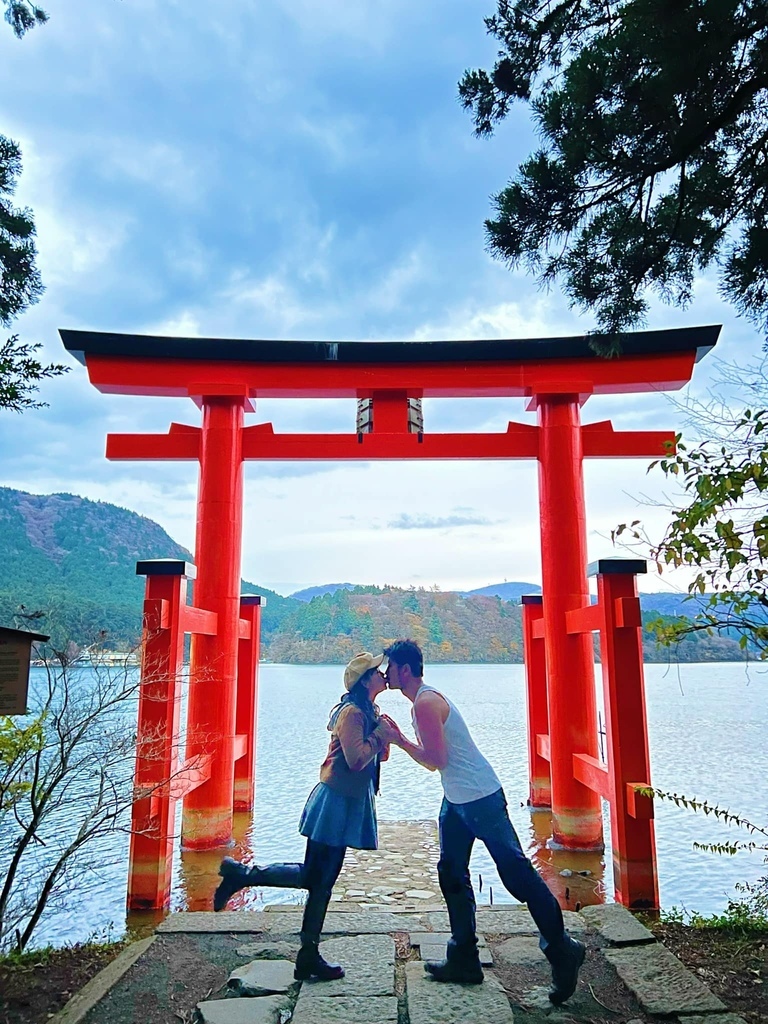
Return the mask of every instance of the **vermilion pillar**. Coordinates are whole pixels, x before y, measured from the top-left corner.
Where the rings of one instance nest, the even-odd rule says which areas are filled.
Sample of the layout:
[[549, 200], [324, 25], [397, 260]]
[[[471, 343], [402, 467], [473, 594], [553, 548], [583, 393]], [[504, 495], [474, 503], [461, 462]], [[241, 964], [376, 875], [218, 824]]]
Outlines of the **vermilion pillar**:
[[172, 560], [138, 562], [137, 573], [148, 575], [144, 603], [144, 629], [142, 651], [142, 677], [139, 694], [135, 788], [136, 797], [132, 811], [127, 904], [130, 910], [152, 909], [166, 905], [170, 896], [171, 872], [174, 840], [175, 802], [170, 793], [170, 781], [177, 770], [180, 699], [180, 672], [182, 663], [184, 635], [180, 625], [181, 610], [186, 601], [187, 576], [195, 572], [187, 563]]
[[592, 642], [590, 635], [566, 633], [567, 612], [590, 604], [587, 576], [586, 519], [582, 462], [583, 454], [578, 395], [537, 395], [539, 431], [539, 481], [544, 627], [548, 690], [553, 842], [571, 849], [595, 849], [603, 846], [602, 822], [599, 796], [573, 777], [573, 753], [597, 754], [597, 726]]
[[257, 595], [243, 595], [240, 600], [240, 618], [249, 624], [249, 637], [240, 638], [238, 660], [236, 715], [236, 735], [241, 738], [244, 748], [235, 763], [234, 794], [234, 810], [246, 811], [253, 808], [255, 789], [255, 756], [258, 692], [258, 676], [260, 645], [260, 626], [261, 608], [265, 603], [265, 598]]
[[[544, 643], [541, 627], [543, 622], [542, 598], [538, 595], [522, 595], [522, 621], [526, 678], [528, 737], [530, 791], [528, 803], [532, 809], [551, 808], [551, 783], [549, 759], [549, 722], [546, 665]], [[541, 755], [540, 745], [545, 744], [547, 757]]]
[[610, 801], [614, 875], [617, 901], [631, 908], [659, 908], [659, 897], [652, 799], [637, 792], [636, 787], [650, 788], [650, 765], [642, 656], [641, 615], [635, 576], [621, 570], [633, 564], [629, 560], [605, 559], [597, 563], [598, 598], [604, 617], [604, 627], [601, 631], [601, 655], [606, 714], [606, 734], [612, 797]]
[[187, 747], [187, 759], [208, 754], [213, 756], [210, 779], [185, 797], [182, 827], [182, 846], [187, 849], [210, 849], [231, 842], [233, 802], [237, 666], [238, 658], [242, 524], [242, 436], [245, 400], [241, 397], [204, 397], [195, 555], [198, 575], [195, 591], [195, 606], [217, 613], [217, 635], [194, 635], [191, 641]]

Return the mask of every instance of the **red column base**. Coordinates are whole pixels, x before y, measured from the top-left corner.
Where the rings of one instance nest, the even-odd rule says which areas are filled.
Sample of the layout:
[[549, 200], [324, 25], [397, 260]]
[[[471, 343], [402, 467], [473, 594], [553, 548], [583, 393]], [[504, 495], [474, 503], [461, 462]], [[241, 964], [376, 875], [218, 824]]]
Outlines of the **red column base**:
[[658, 910], [660, 906], [655, 859], [629, 860], [614, 849], [613, 861], [615, 896], [617, 902], [630, 909]]
[[172, 854], [167, 857], [158, 859], [153, 857], [144, 858], [134, 855], [131, 867], [131, 889], [127, 898], [127, 910], [132, 911], [165, 909], [170, 901], [171, 888]]
[[531, 778], [528, 805], [530, 808], [540, 810], [551, 809], [551, 782], [548, 774], [545, 778]]
[[234, 782], [234, 809], [237, 811], [249, 811], [253, 809], [255, 796], [255, 787], [253, 778], [236, 778]]
[[233, 845], [232, 826], [232, 811], [230, 807], [219, 809], [190, 809], [185, 806], [184, 813], [181, 850], [198, 851], [214, 849]]
[[555, 849], [562, 849], [584, 851], [603, 851], [604, 847], [602, 815], [586, 812], [579, 807], [570, 813], [564, 813], [560, 808], [552, 817], [552, 839], [549, 845]]

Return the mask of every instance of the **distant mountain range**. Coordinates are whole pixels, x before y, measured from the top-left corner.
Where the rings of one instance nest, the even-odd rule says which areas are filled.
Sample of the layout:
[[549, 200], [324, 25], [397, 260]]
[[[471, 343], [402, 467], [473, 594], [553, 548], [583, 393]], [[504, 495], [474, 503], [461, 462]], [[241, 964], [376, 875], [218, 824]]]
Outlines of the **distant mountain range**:
[[[657, 593], [640, 594], [641, 607], [644, 613], [655, 612], [662, 616], [676, 617], [681, 616], [692, 617], [707, 604], [708, 595], [689, 596], [687, 593], [659, 592]], [[492, 584], [472, 590], [455, 592], [463, 597], [497, 597], [504, 601], [518, 603], [524, 595], [541, 594], [541, 587], [537, 584], [519, 581], [505, 581], [502, 583]], [[367, 586], [359, 586], [349, 583], [330, 583], [304, 589], [291, 594], [290, 598], [304, 602], [310, 602], [313, 598], [331, 595], [342, 589], [348, 591], [371, 589]]]
[[333, 583], [303, 589], [291, 594], [289, 598], [307, 603], [316, 597], [320, 597], [334, 594], [341, 589], [349, 591], [354, 590], [356, 585], [349, 583]]
[[[56, 645], [71, 640], [83, 646], [101, 637], [121, 649], [135, 643], [140, 633], [144, 580], [134, 574], [137, 559], [176, 558], [193, 561], [191, 553], [175, 542], [158, 524], [124, 508], [67, 494], [37, 495], [0, 486], [0, 622], [49, 633]], [[522, 660], [520, 596], [541, 591], [529, 582], [507, 581], [460, 593], [334, 583], [307, 588], [287, 597], [243, 580], [242, 592], [260, 593], [268, 598], [262, 618], [262, 655], [270, 660], [301, 663], [344, 662], [360, 649], [376, 650], [400, 635], [418, 639], [430, 661], [517, 662]], [[702, 635], [685, 640], [673, 654], [681, 660], [729, 660], [741, 657], [735, 641]], [[696, 605], [679, 594], [641, 595], [644, 616], [692, 614]], [[658, 649], [649, 635], [645, 648], [647, 660], [667, 660], [669, 652]]]

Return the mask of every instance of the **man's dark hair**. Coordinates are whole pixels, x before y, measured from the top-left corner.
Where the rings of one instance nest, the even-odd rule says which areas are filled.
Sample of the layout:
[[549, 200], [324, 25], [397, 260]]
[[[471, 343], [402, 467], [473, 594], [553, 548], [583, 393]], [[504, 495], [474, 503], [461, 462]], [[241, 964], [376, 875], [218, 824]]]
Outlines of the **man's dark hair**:
[[423, 654], [417, 643], [409, 639], [400, 639], [385, 649], [384, 653], [388, 659], [399, 666], [408, 665], [413, 675], [420, 679], [423, 675], [424, 669]]

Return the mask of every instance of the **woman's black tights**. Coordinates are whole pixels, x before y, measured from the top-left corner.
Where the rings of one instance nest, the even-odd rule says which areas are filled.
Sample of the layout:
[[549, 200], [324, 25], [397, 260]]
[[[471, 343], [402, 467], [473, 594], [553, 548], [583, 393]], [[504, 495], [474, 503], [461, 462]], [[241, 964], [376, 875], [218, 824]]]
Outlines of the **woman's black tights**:
[[303, 870], [303, 887], [308, 890], [308, 896], [304, 911], [301, 932], [302, 945], [318, 943], [333, 889], [342, 867], [347, 847], [333, 847], [308, 839]]
[[341, 870], [347, 848], [331, 846], [308, 839], [303, 863], [278, 863], [250, 869], [248, 884], [253, 885], [308, 889], [308, 896], [304, 911], [301, 933], [302, 945], [318, 943], [333, 888]]

